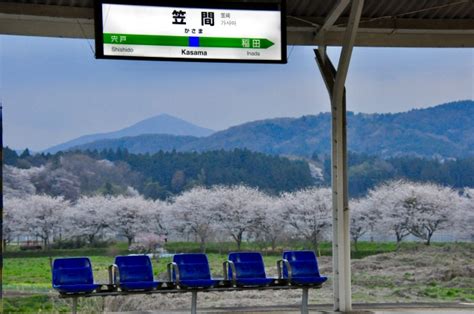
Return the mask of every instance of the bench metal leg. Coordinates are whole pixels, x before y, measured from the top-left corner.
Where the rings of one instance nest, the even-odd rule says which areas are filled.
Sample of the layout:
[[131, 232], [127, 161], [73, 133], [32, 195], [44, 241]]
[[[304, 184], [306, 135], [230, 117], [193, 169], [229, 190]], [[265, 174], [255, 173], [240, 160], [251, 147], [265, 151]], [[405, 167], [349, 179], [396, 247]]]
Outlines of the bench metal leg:
[[77, 314], [78, 300], [77, 296], [76, 298], [75, 296], [72, 300], [72, 314]]
[[301, 314], [307, 314], [309, 313], [308, 308], [308, 295], [309, 289], [307, 288], [303, 288], [302, 295], [301, 312]]
[[196, 314], [197, 312], [197, 291], [193, 291], [192, 294], [192, 301], [191, 310], [191, 314]]

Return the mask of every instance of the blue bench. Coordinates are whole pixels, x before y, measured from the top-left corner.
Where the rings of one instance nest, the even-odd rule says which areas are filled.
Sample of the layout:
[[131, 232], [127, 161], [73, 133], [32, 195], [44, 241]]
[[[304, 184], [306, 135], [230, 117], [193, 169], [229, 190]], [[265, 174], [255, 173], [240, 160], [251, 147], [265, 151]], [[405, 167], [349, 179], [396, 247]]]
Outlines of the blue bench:
[[262, 255], [257, 252], [237, 252], [228, 254], [228, 261], [224, 262], [223, 266], [224, 278], [226, 280], [231, 280], [234, 286], [266, 286], [274, 282], [275, 279], [271, 278], [267, 278], [265, 271], [265, 267]]
[[58, 258], [54, 260], [52, 267], [52, 285], [55, 290], [62, 294], [78, 294], [91, 293], [99, 287], [100, 285], [94, 283], [92, 267], [89, 257], [80, 257], [78, 258]]
[[159, 282], [155, 281], [153, 277], [153, 272], [152, 263], [150, 257], [146, 255], [133, 255], [129, 256], [117, 256], [114, 261], [118, 271], [118, 279], [117, 283], [119, 288], [124, 291], [141, 291], [139, 290], [147, 291], [155, 289], [159, 286]]
[[[285, 280], [294, 285], [320, 285], [327, 281], [327, 277], [321, 276], [319, 270], [317, 259], [315, 253], [312, 251], [285, 251], [283, 254], [283, 259], [278, 262], [278, 266], [280, 277]], [[282, 263], [284, 267], [280, 267]]]
[[277, 263], [278, 273], [278, 278], [270, 278], [266, 277], [264, 261], [261, 254], [257, 252], [240, 252], [230, 253], [227, 260], [223, 265], [224, 279], [218, 279], [212, 278], [208, 259], [205, 254], [177, 254], [173, 256], [173, 262], [167, 265], [168, 281], [160, 282], [154, 280], [151, 259], [145, 255], [116, 256], [114, 264], [109, 267], [109, 284], [98, 284], [94, 283], [91, 263], [89, 258], [57, 258], [52, 265], [53, 287], [64, 297], [73, 298], [73, 314], [77, 311], [77, 298], [81, 296], [113, 296], [137, 293], [192, 293], [191, 313], [196, 313], [197, 307], [197, 291], [231, 291], [255, 289], [303, 289], [301, 310], [303, 314], [308, 312], [308, 288], [320, 288], [328, 278], [320, 275], [316, 255], [311, 251], [286, 251]]
[[168, 264], [168, 271], [169, 281], [182, 288], [209, 288], [214, 286], [220, 281], [211, 278], [210, 266], [206, 254], [176, 254], [173, 258], [173, 262]]

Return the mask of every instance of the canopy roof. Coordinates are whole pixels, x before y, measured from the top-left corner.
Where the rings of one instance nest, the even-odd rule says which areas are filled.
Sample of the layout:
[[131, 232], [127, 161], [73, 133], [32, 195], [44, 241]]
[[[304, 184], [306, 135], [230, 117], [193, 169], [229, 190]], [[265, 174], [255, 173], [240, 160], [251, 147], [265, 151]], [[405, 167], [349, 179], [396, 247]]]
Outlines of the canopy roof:
[[[474, 47], [474, 1], [470, 0], [366, 0], [355, 45], [360, 46], [387, 47]], [[79, 38], [94, 38], [93, 0], [0, 0], [0, 33], [5, 34]], [[287, 28], [289, 45], [321, 45], [338, 46], [342, 45], [343, 32], [348, 18], [350, 7], [345, 9], [332, 27], [327, 30], [323, 36], [315, 36], [340, 0], [287, 0]]]

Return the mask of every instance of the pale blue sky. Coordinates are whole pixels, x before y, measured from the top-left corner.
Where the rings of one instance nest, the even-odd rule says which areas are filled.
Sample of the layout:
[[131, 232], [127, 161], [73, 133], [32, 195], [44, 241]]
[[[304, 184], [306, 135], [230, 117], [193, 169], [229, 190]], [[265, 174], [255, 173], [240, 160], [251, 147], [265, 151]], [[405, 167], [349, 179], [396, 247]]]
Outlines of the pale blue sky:
[[[288, 65], [269, 65], [125, 61], [95, 60], [89, 44], [93, 45], [92, 41], [80, 40], [6, 36], [0, 36], [0, 96], [4, 109], [4, 144], [19, 149], [29, 147], [34, 150], [40, 150], [82, 135], [119, 129], [151, 116], [166, 112], [199, 125], [217, 130], [252, 120], [279, 117], [295, 117], [329, 110], [328, 97], [316, 65], [311, 47], [287, 47], [290, 54]], [[474, 99], [474, 49], [417, 49], [355, 48], [347, 84], [349, 110], [360, 112], [396, 112], [429, 106], [460, 99]], [[336, 60], [339, 49], [332, 48], [329, 54]]]

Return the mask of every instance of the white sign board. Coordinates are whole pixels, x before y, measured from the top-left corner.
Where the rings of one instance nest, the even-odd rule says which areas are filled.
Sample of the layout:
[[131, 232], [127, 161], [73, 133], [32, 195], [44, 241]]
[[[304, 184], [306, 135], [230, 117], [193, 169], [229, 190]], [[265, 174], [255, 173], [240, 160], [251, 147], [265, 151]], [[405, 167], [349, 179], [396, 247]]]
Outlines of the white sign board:
[[286, 47], [284, 19], [281, 2], [265, 3], [245, 2], [214, 2], [206, 2], [206, 7], [196, 7], [200, 1], [177, 2], [178, 6], [163, 5], [159, 2], [147, 5], [139, 4], [135, 0], [132, 4], [99, 2], [96, 11], [96, 58], [189, 60], [286, 63]]

